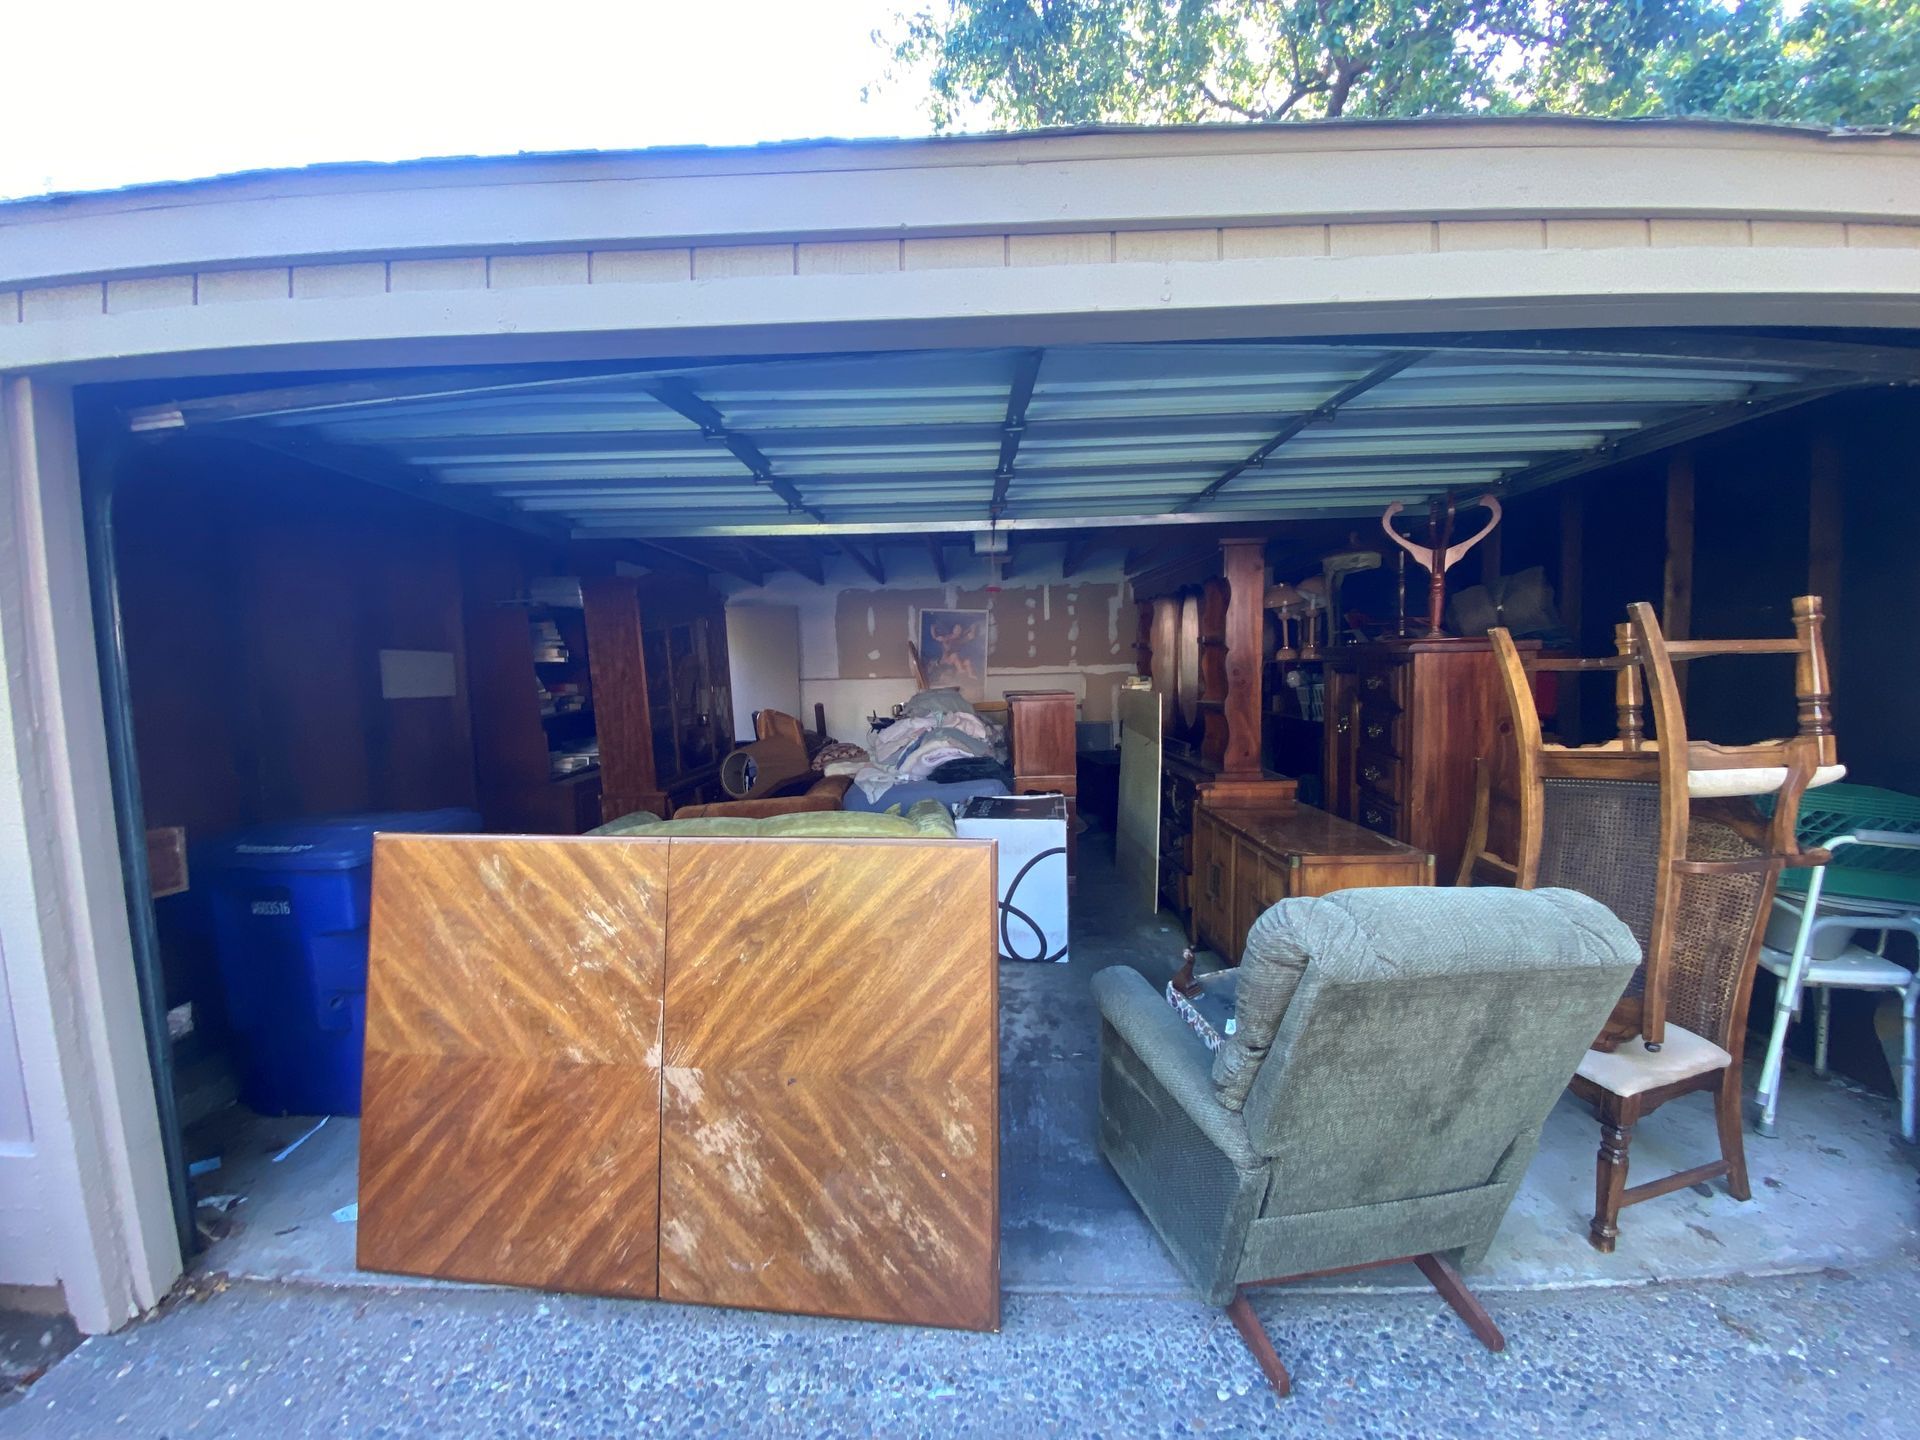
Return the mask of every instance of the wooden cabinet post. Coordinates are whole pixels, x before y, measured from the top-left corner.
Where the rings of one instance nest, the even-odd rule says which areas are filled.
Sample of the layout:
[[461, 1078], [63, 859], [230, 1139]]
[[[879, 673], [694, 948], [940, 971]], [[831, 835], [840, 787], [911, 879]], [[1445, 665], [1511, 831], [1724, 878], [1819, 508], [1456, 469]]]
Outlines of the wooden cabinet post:
[[1223, 569], [1229, 588], [1226, 624], [1226, 660], [1227, 692], [1223, 706], [1227, 727], [1227, 743], [1220, 774], [1226, 781], [1262, 778], [1261, 753], [1262, 676], [1264, 667], [1263, 614], [1266, 569], [1263, 538], [1230, 538], [1222, 541]]

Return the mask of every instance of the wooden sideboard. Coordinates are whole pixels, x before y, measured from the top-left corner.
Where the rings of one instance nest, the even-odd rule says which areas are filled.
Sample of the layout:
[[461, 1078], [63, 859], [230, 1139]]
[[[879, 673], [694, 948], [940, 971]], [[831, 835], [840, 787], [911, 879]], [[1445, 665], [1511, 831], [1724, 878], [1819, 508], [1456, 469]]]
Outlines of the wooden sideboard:
[[1471, 822], [1476, 759], [1491, 740], [1505, 708], [1490, 643], [1483, 638], [1402, 641], [1352, 646], [1332, 654], [1327, 665], [1325, 704], [1325, 805], [1330, 812], [1433, 855], [1440, 875], [1456, 874]]
[[1250, 927], [1271, 905], [1288, 898], [1322, 895], [1350, 888], [1433, 884], [1434, 856], [1307, 805], [1279, 809], [1223, 809], [1202, 805], [1195, 810], [1192, 926], [1195, 939], [1237, 965]]

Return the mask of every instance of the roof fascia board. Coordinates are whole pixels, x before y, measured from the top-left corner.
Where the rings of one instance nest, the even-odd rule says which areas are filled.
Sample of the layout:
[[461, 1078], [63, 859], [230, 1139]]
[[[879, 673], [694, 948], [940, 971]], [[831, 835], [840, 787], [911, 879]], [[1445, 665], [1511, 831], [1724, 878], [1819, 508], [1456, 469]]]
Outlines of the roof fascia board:
[[383, 257], [585, 250], [911, 236], [1445, 219], [1709, 216], [1897, 222], [1920, 221], [1920, 148], [1904, 136], [1843, 145], [1803, 132], [1661, 132], [1621, 129], [1458, 125], [1434, 131], [1390, 127], [1293, 136], [1271, 128], [1241, 138], [1212, 131], [1078, 137], [1028, 137], [956, 152], [905, 141], [880, 164], [849, 161], [836, 169], [787, 164], [753, 170], [656, 165], [623, 175], [596, 157], [473, 162], [470, 169], [437, 171], [426, 184], [406, 170], [343, 185], [285, 176], [172, 187], [157, 195], [88, 197], [0, 205], [0, 287], [58, 284], [85, 278]]

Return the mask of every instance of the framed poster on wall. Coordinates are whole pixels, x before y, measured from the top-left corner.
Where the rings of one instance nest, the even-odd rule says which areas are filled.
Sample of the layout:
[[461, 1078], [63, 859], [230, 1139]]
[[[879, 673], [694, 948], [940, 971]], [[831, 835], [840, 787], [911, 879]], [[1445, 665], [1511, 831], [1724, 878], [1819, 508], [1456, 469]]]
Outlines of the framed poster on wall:
[[989, 612], [982, 610], [923, 609], [918, 612], [916, 641], [928, 689], [955, 688], [969, 701], [977, 703], [985, 698]]

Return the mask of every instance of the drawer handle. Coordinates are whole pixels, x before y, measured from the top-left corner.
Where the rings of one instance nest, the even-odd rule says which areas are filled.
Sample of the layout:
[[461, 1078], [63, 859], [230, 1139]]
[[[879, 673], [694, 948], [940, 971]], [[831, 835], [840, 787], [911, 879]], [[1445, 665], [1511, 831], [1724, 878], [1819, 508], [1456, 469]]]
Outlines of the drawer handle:
[[1369, 763], [1362, 767], [1362, 775], [1370, 784], [1380, 784], [1384, 773], [1378, 765]]
[[1350, 725], [1350, 717], [1343, 714], [1336, 720], [1336, 733], [1343, 735], [1349, 733]]
[[1365, 734], [1369, 739], [1378, 740], [1385, 736], [1388, 728], [1384, 722], [1372, 721], [1365, 726]]
[[1363, 823], [1369, 828], [1377, 830], [1384, 830], [1387, 825], [1387, 818], [1384, 812], [1376, 807], [1370, 805], [1363, 807], [1362, 815]]
[[1372, 691], [1378, 691], [1384, 689], [1386, 682], [1385, 677], [1377, 674], [1371, 674], [1366, 677], [1364, 682], [1367, 688]]

